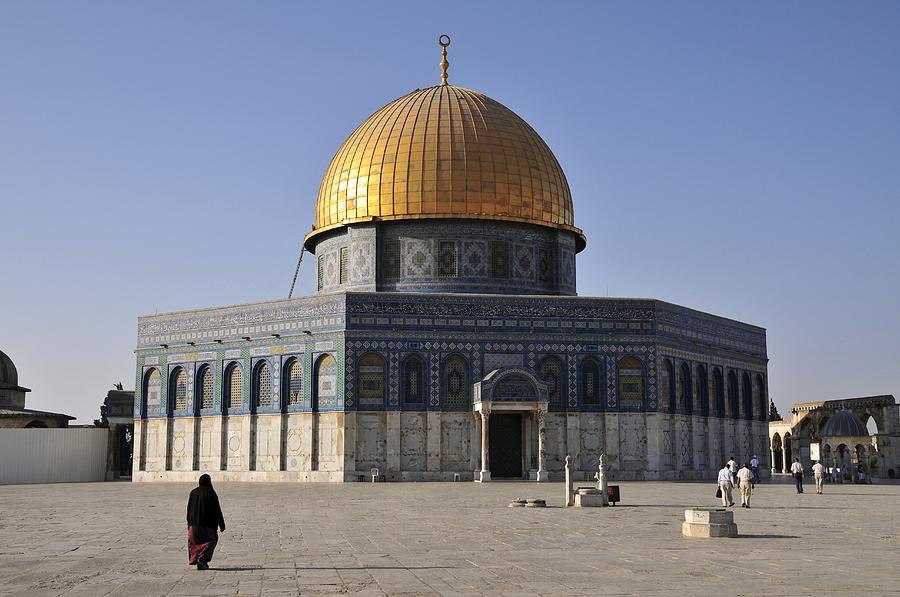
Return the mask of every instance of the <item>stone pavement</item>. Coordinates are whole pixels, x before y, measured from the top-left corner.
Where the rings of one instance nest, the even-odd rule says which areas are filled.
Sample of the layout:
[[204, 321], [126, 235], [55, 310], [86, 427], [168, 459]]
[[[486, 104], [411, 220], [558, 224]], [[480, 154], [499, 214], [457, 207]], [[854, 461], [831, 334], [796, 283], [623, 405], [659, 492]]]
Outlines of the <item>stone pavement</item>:
[[[227, 523], [209, 572], [187, 566], [185, 512], [188, 485], [118, 483], [0, 486], [0, 595], [141, 595], [479, 595], [717, 594], [818, 595], [900, 594], [900, 485], [841, 485], [797, 495], [788, 483], [758, 485], [750, 510], [734, 508], [741, 537], [733, 539], [686, 539], [680, 535], [685, 507], [716, 505], [714, 483], [620, 482], [624, 502], [612, 508], [564, 509], [562, 483], [495, 482], [491, 483], [321, 484], [221, 484], [217, 486]], [[514, 497], [546, 497], [546, 509], [507, 508]]]

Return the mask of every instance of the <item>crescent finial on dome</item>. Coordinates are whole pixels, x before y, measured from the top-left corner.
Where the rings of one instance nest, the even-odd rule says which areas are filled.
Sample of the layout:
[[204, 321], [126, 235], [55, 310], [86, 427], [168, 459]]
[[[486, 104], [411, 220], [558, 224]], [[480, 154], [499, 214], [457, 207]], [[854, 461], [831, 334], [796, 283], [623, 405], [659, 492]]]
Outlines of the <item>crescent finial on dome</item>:
[[451, 40], [449, 36], [443, 33], [439, 38], [439, 44], [442, 48], [441, 55], [442, 55], [442, 59], [440, 63], [441, 71], [441, 85], [444, 86], [448, 84], [447, 80], [448, 78], [447, 70], [449, 66], [449, 62], [447, 60], [447, 52], [446, 48], [450, 45]]

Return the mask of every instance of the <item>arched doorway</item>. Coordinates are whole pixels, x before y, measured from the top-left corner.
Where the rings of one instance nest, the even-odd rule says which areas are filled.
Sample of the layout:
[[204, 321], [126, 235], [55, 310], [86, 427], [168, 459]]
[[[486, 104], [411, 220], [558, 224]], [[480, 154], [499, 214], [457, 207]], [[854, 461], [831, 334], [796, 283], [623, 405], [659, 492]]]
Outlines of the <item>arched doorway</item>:
[[47, 424], [45, 422], [38, 420], [34, 420], [25, 425], [25, 428], [47, 428]]
[[772, 459], [773, 471], [776, 473], [783, 473], [783, 447], [781, 437], [777, 432], [772, 439], [772, 453], [773, 455]]

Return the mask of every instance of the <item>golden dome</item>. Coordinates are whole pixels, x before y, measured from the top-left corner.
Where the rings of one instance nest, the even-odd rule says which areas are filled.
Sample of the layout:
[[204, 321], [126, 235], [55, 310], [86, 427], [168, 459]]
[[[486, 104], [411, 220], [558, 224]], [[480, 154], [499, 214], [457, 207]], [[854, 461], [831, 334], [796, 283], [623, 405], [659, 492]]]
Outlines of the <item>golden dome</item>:
[[372, 221], [444, 218], [486, 219], [528, 223], [571, 231], [576, 235], [578, 251], [585, 247], [584, 235], [574, 226], [571, 194], [563, 170], [545, 142], [526, 122], [500, 103], [478, 92], [450, 85], [440, 85], [415, 91], [389, 103], [364, 121], [339, 148], [326, 171], [318, 193], [315, 225], [304, 241], [308, 248], [315, 244], [309, 241], [316, 235], [347, 224]]

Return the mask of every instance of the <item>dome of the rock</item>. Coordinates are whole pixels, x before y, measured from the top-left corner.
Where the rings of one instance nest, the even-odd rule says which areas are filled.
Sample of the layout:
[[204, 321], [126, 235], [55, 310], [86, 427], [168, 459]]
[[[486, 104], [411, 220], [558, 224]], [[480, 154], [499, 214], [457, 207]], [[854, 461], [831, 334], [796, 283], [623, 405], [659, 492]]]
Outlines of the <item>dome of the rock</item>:
[[305, 239], [306, 246], [314, 250], [313, 238], [326, 231], [358, 222], [423, 219], [473, 219], [517, 222], [570, 231], [576, 236], [577, 251], [585, 246], [584, 234], [574, 226], [572, 199], [566, 177], [551, 150], [531, 126], [504, 105], [476, 91], [450, 85], [440, 85], [417, 90], [387, 104], [359, 125], [334, 155], [319, 188], [314, 228]]

